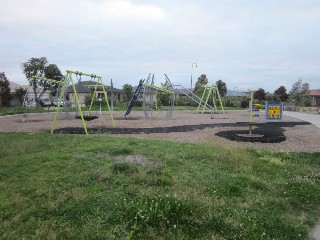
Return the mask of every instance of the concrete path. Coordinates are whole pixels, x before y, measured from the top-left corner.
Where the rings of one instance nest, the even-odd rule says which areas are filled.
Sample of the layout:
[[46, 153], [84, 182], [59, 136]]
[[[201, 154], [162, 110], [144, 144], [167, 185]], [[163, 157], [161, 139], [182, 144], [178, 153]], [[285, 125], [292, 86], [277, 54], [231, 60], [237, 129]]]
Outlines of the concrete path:
[[314, 240], [320, 240], [320, 224], [319, 224], [313, 229], [312, 233], [311, 233]]
[[[297, 118], [311, 123], [320, 128], [320, 115], [318, 114], [305, 113], [299, 112], [295, 112], [285, 111], [284, 110], [283, 115], [286, 116]], [[313, 239], [318, 240], [320, 240], [320, 224], [318, 224], [311, 232]]]
[[297, 118], [311, 123], [320, 128], [320, 114], [315, 114], [307, 113], [297, 112], [285, 111], [284, 110], [283, 115], [286, 116]]

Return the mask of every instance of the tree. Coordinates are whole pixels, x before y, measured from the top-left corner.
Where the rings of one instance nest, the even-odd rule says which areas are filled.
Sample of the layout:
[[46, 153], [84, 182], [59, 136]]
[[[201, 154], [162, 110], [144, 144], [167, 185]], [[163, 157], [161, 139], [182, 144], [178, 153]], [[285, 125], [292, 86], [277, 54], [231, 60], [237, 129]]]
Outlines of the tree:
[[310, 88], [310, 84], [308, 83], [304, 83], [302, 78], [300, 78], [292, 85], [292, 89], [291, 89], [289, 98], [291, 102], [292, 102], [296, 105], [300, 106], [306, 104], [304, 103], [310, 101], [308, 100], [309, 96], [307, 96], [307, 92], [308, 93]]
[[260, 88], [259, 89], [255, 91], [253, 95], [254, 99], [256, 99], [260, 101], [262, 101], [266, 100], [266, 93], [264, 89]]
[[124, 84], [123, 86], [123, 90], [125, 95], [125, 101], [128, 102], [130, 101], [133, 95], [133, 89], [132, 85], [128, 84]]
[[288, 100], [288, 96], [286, 88], [284, 86], [280, 86], [277, 90], [274, 91], [275, 98], [279, 97], [281, 101], [282, 102], [286, 102]]
[[12, 98], [12, 96], [10, 94], [10, 89], [9, 85], [10, 85], [9, 81], [6, 76], [4, 72], [0, 73], [0, 105], [4, 105], [6, 106], [10, 105], [10, 101]]
[[49, 78], [54, 80], [61, 81], [63, 77], [59, 68], [54, 64], [48, 64], [48, 60], [44, 57], [40, 57], [42, 58], [32, 58], [30, 59], [22, 65], [23, 71], [26, 77], [29, 82], [30, 86], [32, 86], [35, 102], [36, 100], [36, 106], [39, 107], [39, 101], [45, 92], [49, 90], [53, 90], [57, 88], [57, 84], [48, 81], [44, 81], [32, 78], [33, 76]]
[[310, 90], [310, 84], [308, 83], [303, 83], [302, 86], [302, 92], [303, 94], [307, 94]]
[[[158, 92], [157, 96], [159, 101], [162, 106], [169, 106], [171, 102], [170, 101], [170, 100], [174, 101], [174, 94], [167, 93], [163, 92]], [[169, 81], [164, 82], [166, 83], [161, 83], [161, 87], [167, 90], [172, 91], [173, 91], [173, 87], [171, 82]]]
[[220, 96], [223, 97], [225, 96], [227, 92], [227, 88], [226, 83], [221, 80], [218, 80], [216, 83], [216, 85], [218, 89]]
[[202, 93], [204, 89], [204, 86], [208, 83], [208, 79], [206, 75], [207, 74], [201, 74], [198, 78], [198, 80], [195, 85], [194, 91], [192, 92], [197, 93]]
[[16, 89], [15, 92], [15, 96], [16, 94], [19, 98], [20, 105], [22, 105], [22, 100], [23, 96], [27, 93], [27, 90], [22, 88], [23, 87], [20, 87]]

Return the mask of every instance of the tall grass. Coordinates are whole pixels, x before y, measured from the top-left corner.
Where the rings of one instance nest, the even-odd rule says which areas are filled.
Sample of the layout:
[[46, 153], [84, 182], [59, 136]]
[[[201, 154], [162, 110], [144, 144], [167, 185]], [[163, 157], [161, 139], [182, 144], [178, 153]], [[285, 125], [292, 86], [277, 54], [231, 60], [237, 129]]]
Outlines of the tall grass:
[[[0, 133], [0, 239], [62, 239], [66, 238], [79, 239], [307, 239], [309, 228], [316, 222], [320, 208], [320, 153], [275, 153], [251, 149], [223, 149], [205, 145], [188, 144], [165, 141], [154, 141], [116, 138], [105, 136], [58, 135], [15, 133]], [[129, 162], [133, 155], [135, 160], [143, 157], [143, 161]]]

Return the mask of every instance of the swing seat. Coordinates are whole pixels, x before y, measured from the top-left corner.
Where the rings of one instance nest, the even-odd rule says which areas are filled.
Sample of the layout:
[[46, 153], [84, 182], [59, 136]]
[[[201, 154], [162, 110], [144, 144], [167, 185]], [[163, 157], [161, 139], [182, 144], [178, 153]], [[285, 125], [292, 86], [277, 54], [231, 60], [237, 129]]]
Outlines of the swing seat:
[[[85, 121], [89, 121], [94, 120], [100, 118], [97, 116], [84, 115], [83, 118]], [[76, 119], [81, 119], [81, 116], [75, 116]]]

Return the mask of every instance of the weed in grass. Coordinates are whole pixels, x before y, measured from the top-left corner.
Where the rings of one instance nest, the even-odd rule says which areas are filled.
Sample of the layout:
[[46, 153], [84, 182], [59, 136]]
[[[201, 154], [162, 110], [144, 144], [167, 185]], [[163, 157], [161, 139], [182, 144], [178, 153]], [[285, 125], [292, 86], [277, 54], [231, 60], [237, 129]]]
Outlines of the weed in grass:
[[117, 146], [115, 147], [109, 151], [109, 154], [112, 156], [121, 155], [125, 155], [130, 154], [134, 151], [131, 148], [119, 146]]
[[121, 162], [119, 163], [115, 163], [112, 165], [112, 169], [113, 173], [118, 174], [123, 173], [121, 174], [131, 175], [138, 172], [139, 170], [136, 164], [133, 164], [125, 162]]
[[161, 233], [162, 236], [166, 236], [170, 235], [174, 236], [176, 232], [185, 229], [188, 224], [192, 221], [193, 211], [192, 213], [193, 207], [174, 196], [167, 195], [163, 196], [160, 195], [152, 197], [145, 196], [131, 201], [126, 199], [123, 200], [124, 218], [127, 222], [129, 233], [129, 238], [138, 239], [143, 239], [157, 236], [157, 233]]

